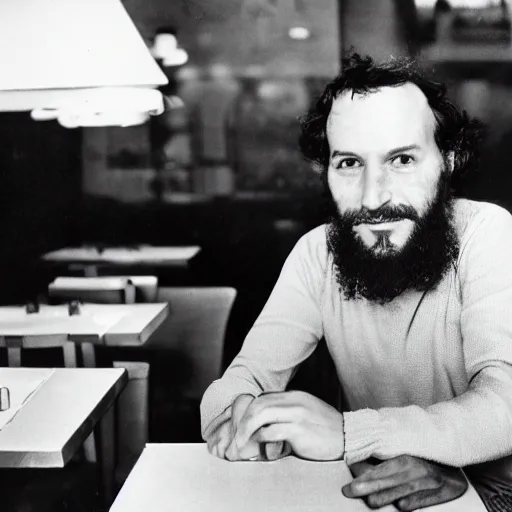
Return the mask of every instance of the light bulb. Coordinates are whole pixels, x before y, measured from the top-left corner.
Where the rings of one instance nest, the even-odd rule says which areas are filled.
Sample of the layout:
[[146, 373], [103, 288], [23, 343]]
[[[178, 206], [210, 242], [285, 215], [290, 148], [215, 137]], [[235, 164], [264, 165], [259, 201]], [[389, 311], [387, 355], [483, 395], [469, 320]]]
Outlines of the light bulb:
[[295, 26], [290, 28], [288, 33], [290, 38], [296, 40], [308, 40], [311, 35], [310, 31], [307, 27], [301, 26]]

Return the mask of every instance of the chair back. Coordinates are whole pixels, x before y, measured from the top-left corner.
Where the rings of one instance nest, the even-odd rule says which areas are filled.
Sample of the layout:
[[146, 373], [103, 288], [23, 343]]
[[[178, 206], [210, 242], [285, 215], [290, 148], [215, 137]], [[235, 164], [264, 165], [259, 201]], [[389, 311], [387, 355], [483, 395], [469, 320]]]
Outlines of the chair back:
[[145, 345], [144, 349], [172, 352], [171, 357], [167, 358], [173, 364], [170, 373], [178, 373], [172, 382], [179, 382], [181, 396], [193, 399], [200, 399], [211, 382], [220, 377], [226, 329], [229, 317], [237, 292], [233, 287], [204, 287], [200, 288], [184, 287], [163, 287], [158, 289], [157, 296], [158, 302], [169, 302], [170, 314], [157, 331], [153, 334]]

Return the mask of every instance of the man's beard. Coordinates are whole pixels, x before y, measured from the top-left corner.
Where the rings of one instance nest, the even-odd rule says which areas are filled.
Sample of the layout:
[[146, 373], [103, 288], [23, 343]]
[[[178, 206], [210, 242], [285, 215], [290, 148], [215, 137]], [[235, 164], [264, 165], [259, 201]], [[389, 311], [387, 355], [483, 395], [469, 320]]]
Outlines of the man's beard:
[[[459, 241], [452, 223], [453, 207], [449, 185], [450, 175], [445, 169], [441, 174], [434, 199], [430, 202], [425, 213], [420, 217], [411, 206], [383, 206], [373, 211], [366, 210], [352, 211], [340, 215], [327, 184], [328, 204], [330, 219], [327, 231], [328, 248], [334, 259], [337, 280], [347, 299], [363, 298], [383, 304], [391, 301], [408, 289], [423, 291], [435, 288], [459, 254]], [[353, 229], [355, 225], [365, 222], [387, 222], [409, 218], [415, 223], [412, 233], [401, 249], [392, 244], [387, 233], [378, 233], [375, 245], [371, 248], [367, 247]]]

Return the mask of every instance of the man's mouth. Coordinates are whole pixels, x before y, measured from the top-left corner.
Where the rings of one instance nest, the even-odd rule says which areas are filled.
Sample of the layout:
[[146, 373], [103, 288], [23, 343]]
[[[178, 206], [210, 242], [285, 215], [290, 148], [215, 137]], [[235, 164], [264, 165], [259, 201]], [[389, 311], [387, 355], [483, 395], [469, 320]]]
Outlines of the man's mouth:
[[362, 221], [358, 223], [359, 225], [363, 224], [370, 225], [374, 225], [389, 224], [399, 222], [405, 219], [401, 218], [394, 218], [378, 217], [380, 218], [375, 218]]

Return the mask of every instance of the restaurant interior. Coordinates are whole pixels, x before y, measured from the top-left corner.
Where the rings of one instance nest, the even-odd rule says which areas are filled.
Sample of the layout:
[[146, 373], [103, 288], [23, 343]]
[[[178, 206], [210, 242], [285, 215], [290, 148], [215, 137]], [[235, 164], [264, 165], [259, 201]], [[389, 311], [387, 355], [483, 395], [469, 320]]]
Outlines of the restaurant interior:
[[[494, 202], [512, 211], [512, 176], [507, 165], [512, 155], [512, 58], [509, 3], [505, 0], [159, 0], [46, 1], [18, 0], [0, 8], [0, 367], [55, 368], [82, 366], [93, 368], [123, 367], [128, 375], [124, 390], [118, 391], [116, 443], [117, 461], [112, 491], [106, 491], [100, 460], [101, 442], [89, 436], [60, 467], [0, 464], [0, 490], [12, 511], [107, 511], [146, 443], [200, 443], [199, 401], [204, 390], [234, 358], [268, 297], [290, 250], [302, 235], [325, 221], [324, 192], [317, 171], [298, 152], [299, 117], [340, 69], [342, 54], [352, 49], [379, 59], [410, 56], [448, 85], [449, 96], [488, 125], [478, 172], [454, 184], [460, 196]], [[108, 342], [108, 334], [81, 332], [68, 338], [74, 350], [70, 361], [61, 341], [28, 342], [40, 324], [31, 320], [57, 304], [72, 316], [87, 316], [90, 303], [115, 308], [116, 319], [140, 305], [162, 305], [128, 343]], [[340, 389], [325, 348], [322, 344], [297, 372], [290, 386], [308, 391], [336, 406], [340, 399]], [[31, 315], [29, 333], [17, 336], [7, 310]], [[87, 92], [105, 90], [97, 111]]]

